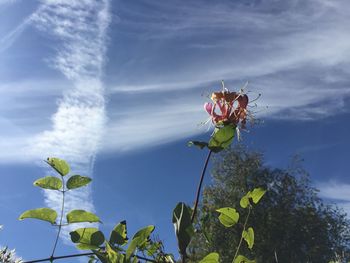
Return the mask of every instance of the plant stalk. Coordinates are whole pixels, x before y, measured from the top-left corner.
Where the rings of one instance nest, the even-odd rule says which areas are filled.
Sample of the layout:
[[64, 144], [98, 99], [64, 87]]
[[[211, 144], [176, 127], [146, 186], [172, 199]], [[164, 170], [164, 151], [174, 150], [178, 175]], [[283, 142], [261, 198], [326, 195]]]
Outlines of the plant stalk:
[[204, 166], [202, 171], [200, 179], [197, 190], [195, 202], [194, 209], [192, 213], [191, 219], [191, 223], [193, 223], [195, 218], [198, 206], [200, 194], [202, 186], [203, 181], [207, 167], [210, 157], [212, 153], [212, 150], [209, 150]]
[[59, 222], [57, 235], [55, 241], [52, 252], [52, 253], [50, 258], [52, 263], [55, 258], [54, 255], [57, 245], [60, 234], [62, 227], [62, 223], [64, 211], [65, 199], [65, 183], [64, 178], [65, 177], [61, 176], [62, 184], [62, 204], [61, 209], [60, 222]]
[[247, 230], [246, 229], [247, 224], [250, 214], [251, 210], [251, 206], [249, 206], [248, 209], [249, 209], [248, 211], [247, 218], [246, 216], [245, 222], [243, 226], [243, 229], [239, 244], [238, 245], [238, 246], [236, 251], [232, 262], [234, 262], [239, 252], [243, 239], [243, 231]]
[[[95, 254], [93, 252], [89, 252], [87, 253], [75, 254], [60, 256], [53, 257], [41, 259], [29, 261], [22, 262], [25, 263], [33, 263], [49, 261], [57, 260], [62, 259], [77, 257], [87, 256], [91, 256]], [[144, 257], [136, 255], [132, 255], [135, 257], [141, 260], [146, 260], [144, 261], [149, 262], [158, 263], [158, 261]]]

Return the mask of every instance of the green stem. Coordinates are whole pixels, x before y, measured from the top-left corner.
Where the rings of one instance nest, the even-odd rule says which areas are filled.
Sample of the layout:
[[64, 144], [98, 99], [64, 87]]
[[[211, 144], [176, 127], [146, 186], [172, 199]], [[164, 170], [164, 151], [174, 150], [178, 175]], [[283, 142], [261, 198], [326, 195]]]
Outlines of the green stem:
[[200, 194], [203, 181], [207, 167], [212, 151], [213, 150], [209, 150], [204, 166], [202, 171], [200, 179], [197, 190], [195, 202], [194, 209], [192, 213], [191, 219], [191, 223], [193, 223], [196, 214], [199, 201]]
[[[53, 256], [49, 258], [40, 259], [36, 260], [22, 262], [25, 263], [33, 263], [49, 261], [57, 260], [62, 259], [77, 257], [87, 256], [91, 256], [95, 254], [93, 252], [89, 252], [87, 253], [75, 254], [60, 256], [55, 257]], [[158, 263], [158, 261], [144, 257], [136, 255], [131, 255], [141, 260], [146, 260], [144, 261], [149, 262]]]
[[246, 229], [247, 224], [250, 214], [251, 210], [251, 206], [249, 205], [248, 209], [248, 213], [243, 226], [243, 229], [241, 237], [236, 251], [232, 262], [234, 262], [239, 252], [243, 239], [243, 233]]
[[60, 220], [59, 222], [57, 235], [55, 241], [52, 252], [50, 259], [51, 262], [53, 262], [55, 258], [54, 255], [57, 245], [60, 234], [62, 227], [63, 223], [62, 225], [64, 211], [65, 199], [65, 183], [64, 178], [65, 177], [61, 176], [62, 184], [62, 202], [61, 211]]

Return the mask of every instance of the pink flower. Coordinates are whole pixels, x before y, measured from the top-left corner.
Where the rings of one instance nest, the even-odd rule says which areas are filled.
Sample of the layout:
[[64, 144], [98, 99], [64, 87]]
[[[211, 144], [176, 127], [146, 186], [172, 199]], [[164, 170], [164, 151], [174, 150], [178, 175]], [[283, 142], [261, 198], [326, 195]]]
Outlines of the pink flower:
[[211, 98], [213, 102], [209, 103], [205, 103], [204, 107], [205, 109], [211, 117], [211, 119], [214, 125], [219, 125], [232, 124], [236, 127], [240, 125], [241, 128], [245, 128], [247, 115], [247, 108], [249, 100], [247, 95], [239, 93], [226, 91], [216, 92], [212, 93]]

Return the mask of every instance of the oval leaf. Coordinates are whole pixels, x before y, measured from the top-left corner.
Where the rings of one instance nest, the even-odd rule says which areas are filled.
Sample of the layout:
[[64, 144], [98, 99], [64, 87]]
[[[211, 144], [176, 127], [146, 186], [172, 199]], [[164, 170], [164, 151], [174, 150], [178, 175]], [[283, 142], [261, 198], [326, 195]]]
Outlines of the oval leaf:
[[84, 210], [71, 210], [67, 215], [67, 222], [70, 223], [88, 222], [92, 223], [93, 222], [101, 222], [98, 216], [90, 212], [88, 212]]
[[137, 245], [140, 241], [140, 238], [136, 238], [132, 240], [129, 245], [126, 251], [125, 258], [126, 256], [126, 260], [129, 260], [131, 256], [132, 256], [135, 251], [137, 247]]
[[194, 146], [196, 146], [200, 148], [201, 149], [206, 148], [204, 147], [208, 147], [208, 143], [207, 142], [197, 141], [189, 141], [188, 144], [189, 147]]
[[115, 226], [111, 233], [109, 242], [113, 245], [116, 244], [121, 246], [126, 244], [128, 240], [127, 235], [126, 221], [124, 220]]
[[106, 249], [108, 260], [108, 262], [116, 262], [116, 263], [120, 261], [118, 261], [119, 255], [111, 246], [107, 241], [106, 243]]
[[214, 252], [209, 254], [200, 261], [198, 262], [201, 263], [219, 263], [219, 254]]
[[73, 189], [81, 187], [86, 185], [90, 183], [93, 180], [89, 177], [77, 175], [73, 175], [73, 176], [69, 178], [66, 184], [67, 188], [69, 189]]
[[133, 237], [126, 251], [126, 258], [127, 260], [130, 258], [137, 248], [144, 246], [148, 240], [150, 235], [154, 230], [156, 228], [152, 225], [150, 225], [148, 226], [143, 228], [138, 231]]
[[266, 192], [267, 191], [261, 188], [256, 188], [251, 192], [250, 196], [255, 204], [257, 204]]
[[235, 263], [256, 263], [256, 261], [254, 260], [250, 260], [245, 257], [241, 255], [238, 255], [234, 261], [232, 262]]
[[247, 228], [249, 229], [243, 231], [242, 234], [242, 236], [247, 243], [249, 249], [252, 249], [254, 244], [254, 231], [252, 227]]
[[34, 185], [45, 189], [57, 190], [61, 189], [62, 185], [62, 181], [58, 178], [53, 176], [46, 176], [48, 177], [41, 178], [37, 180], [33, 183]]
[[81, 228], [74, 231], [70, 232], [70, 234], [72, 242], [77, 243], [84, 245], [99, 246], [103, 244], [105, 240], [103, 233], [96, 228]]
[[211, 138], [208, 145], [209, 148], [216, 148], [218, 147], [223, 149], [228, 147], [231, 144], [235, 134], [235, 127], [231, 125], [227, 125], [221, 128], [216, 128], [214, 131], [214, 133]]
[[155, 256], [157, 251], [162, 248], [162, 243], [160, 242], [153, 242], [155, 243], [151, 243], [147, 248], [147, 255], [152, 257]]
[[191, 240], [194, 233], [194, 229], [192, 224], [191, 221], [191, 209], [185, 204], [181, 202], [179, 203], [178, 203], [173, 211], [173, 216], [172, 221], [174, 225], [180, 253], [184, 256], [186, 256], [186, 250]]
[[57, 218], [57, 213], [55, 210], [48, 208], [37, 208], [39, 209], [30, 210], [26, 211], [20, 215], [19, 220], [24, 220], [22, 219], [30, 218], [37, 219], [49, 222], [52, 224], [54, 224]]
[[250, 204], [249, 197], [250, 199], [251, 192], [249, 191], [246, 195], [241, 198], [240, 202], [240, 206], [243, 208], [247, 208]]
[[143, 228], [136, 232], [134, 236], [133, 235], [133, 239], [140, 237], [145, 240], [148, 239], [148, 238], [153, 231], [154, 231], [155, 227], [156, 226], [150, 225], [148, 226], [147, 226]]
[[216, 210], [216, 211], [220, 213], [219, 219], [222, 224], [226, 227], [230, 227], [234, 225], [238, 222], [239, 218], [239, 214], [236, 210], [236, 209], [228, 207], [227, 207]]
[[62, 176], [64, 176], [68, 174], [70, 170], [69, 165], [65, 161], [58, 158], [47, 158], [47, 163]]

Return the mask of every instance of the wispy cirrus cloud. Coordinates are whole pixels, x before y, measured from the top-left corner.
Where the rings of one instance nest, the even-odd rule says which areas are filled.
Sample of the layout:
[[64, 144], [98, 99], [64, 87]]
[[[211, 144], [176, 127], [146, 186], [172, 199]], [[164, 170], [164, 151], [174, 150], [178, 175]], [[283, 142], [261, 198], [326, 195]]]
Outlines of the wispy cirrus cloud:
[[[42, 158], [53, 156], [67, 160], [71, 165], [72, 172], [92, 176], [92, 168], [95, 155], [98, 149], [105, 122], [104, 89], [101, 79], [102, 69], [105, 61], [106, 37], [106, 32], [110, 21], [109, 0], [92, 1], [88, 0], [81, 1], [61, 0], [43, 0], [37, 12], [31, 16], [31, 23], [57, 42], [55, 56], [48, 59], [49, 65], [62, 73], [70, 82], [70, 88], [66, 90], [58, 105], [57, 111], [51, 116], [52, 127], [38, 134], [31, 139], [30, 145], [27, 149], [31, 156]], [[90, 194], [90, 187], [69, 194], [66, 203], [66, 210], [77, 208], [85, 209], [90, 211], [94, 210]], [[59, 209], [61, 201], [60, 194], [45, 191], [46, 201], [50, 207]]]
[[[118, 69], [110, 79], [109, 84], [111, 112], [117, 110], [112, 104], [119, 103], [118, 97], [123, 96], [137, 102], [122, 106], [119, 110], [121, 116], [111, 113], [107, 136], [108, 143], [114, 140], [114, 149], [137, 147], [141, 145], [152, 145], [156, 133], [161, 141], [176, 140], [190, 134], [206, 131], [197, 129], [196, 124], [206, 118], [201, 106], [205, 99], [198, 100], [201, 93], [220, 88], [220, 80], [224, 79], [230, 89], [239, 89], [246, 81], [250, 82], [251, 97], [263, 94], [258, 103], [261, 110], [260, 117], [307, 121], [320, 119], [349, 111], [347, 104], [350, 97], [350, 82], [348, 78], [350, 59], [350, 42], [346, 25], [350, 23], [347, 13], [350, 9], [350, 4], [345, 0], [327, 1], [320, 0], [304, 1], [259, 1], [223, 1], [219, 3], [200, 1], [182, 4], [178, 1], [163, 3], [145, 0], [138, 3], [120, 3], [118, 9], [120, 22], [118, 26], [120, 33], [129, 42], [128, 52], [135, 55], [126, 58], [121, 55], [121, 64], [115, 65]], [[130, 120], [142, 113], [142, 128], [138, 129], [139, 122]], [[186, 113], [187, 105], [193, 105], [193, 110], [191, 114]], [[135, 138], [142, 137], [142, 142], [136, 142]], [[184, 125], [184, 119], [190, 123]], [[127, 136], [126, 130], [132, 131]], [[177, 132], [175, 127], [181, 127]], [[152, 98], [144, 101], [145, 97]]]
[[[223, 1], [219, 3], [200, 1], [182, 4], [178, 0], [166, 3], [145, 0], [137, 2], [123, 1], [116, 3], [118, 20], [109, 40], [113, 48], [108, 51], [108, 61], [106, 75], [108, 102], [107, 113], [109, 119], [101, 150], [115, 152], [135, 149], [176, 140], [191, 135], [204, 132], [197, 124], [207, 118], [202, 106], [206, 98], [200, 96], [220, 87], [220, 80], [224, 79], [229, 89], [239, 89], [246, 81], [250, 82], [248, 88], [251, 98], [262, 95], [258, 102], [261, 112], [257, 114], [263, 118], [272, 118], [310, 121], [332, 116], [348, 111], [350, 92], [349, 86], [350, 44], [346, 25], [350, 23], [348, 15], [350, 4], [344, 0], [327, 1], [321, 0], [302, 1], [298, 0], [276, 1], [272, 5], [270, 1]], [[37, 27], [51, 34], [62, 46], [57, 48], [57, 56], [49, 60], [50, 66], [57, 69], [73, 82], [74, 92], [65, 91], [65, 100], [74, 101], [77, 109], [86, 108], [77, 101], [93, 98], [103, 104], [103, 99], [95, 97], [103, 90], [100, 80], [101, 68], [104, 64], [105, 38], [96, 24], [97, 14], [91, 7], [100, 5], [102, 1], [57, 1], [46, 1], [34, 15]], [[50, 133], [43, 133], [45, 138], [50, 138]], [[86, 4], [87, 10], [80, 7]], [[87, 19], [92, 13], [92, 20]]]
[[[11, 31], [1, 38], [0, 39], [0, 53], [4, 52], [5, 51], [12, 46], [12, 45], [22, 33], [31, 23], [32, 16], [31, 15], [26, 18], [16, 27]], [[1, 7], [1, 3], [0, 1], [0, 5]]]

